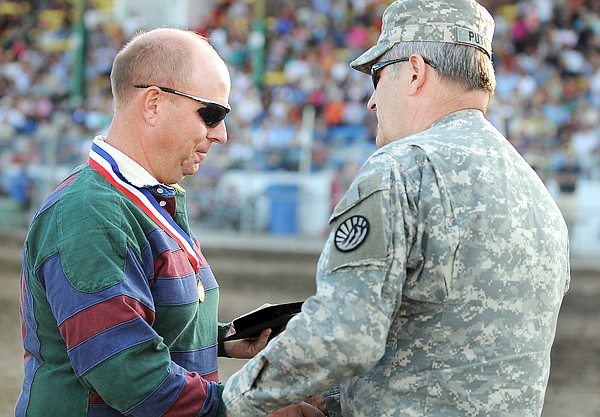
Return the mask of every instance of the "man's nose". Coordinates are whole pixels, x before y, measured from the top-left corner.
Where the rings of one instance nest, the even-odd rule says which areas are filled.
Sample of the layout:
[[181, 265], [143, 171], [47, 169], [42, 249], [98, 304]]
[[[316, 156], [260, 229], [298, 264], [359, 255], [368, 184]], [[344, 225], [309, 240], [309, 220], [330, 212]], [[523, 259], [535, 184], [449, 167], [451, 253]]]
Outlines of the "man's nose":
[[376, 90], [374, 90], [369, 99], [367, 103], [367, 108], [371, 111], [375, 112], [377, 110], [376, 99]]
[[223, 144], [227, 142], [227, 131], [226, 126], [224, 121], [221, 122], [214, 126], [208, 128], [207, 135], [208, 139], [215, 143]]

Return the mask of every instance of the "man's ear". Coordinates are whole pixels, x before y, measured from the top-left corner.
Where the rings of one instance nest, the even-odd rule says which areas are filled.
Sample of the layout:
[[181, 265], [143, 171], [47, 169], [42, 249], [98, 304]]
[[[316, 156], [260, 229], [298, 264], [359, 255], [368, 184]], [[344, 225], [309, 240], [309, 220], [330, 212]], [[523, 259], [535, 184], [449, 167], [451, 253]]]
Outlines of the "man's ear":
[[144, 93], [141, 100], [141, 108], [142, 114], [147, 123], [151, 124], [153, 126], [157, 123], [157, 119], [159, 107], [163, 98], [161, 91], [157, 88], [148, 88]]
[[410, 68], [411, 74], [408, 88], [407, 93], [410, 95], [415, 95], [420, 91], [428, 76], [427, 70], [428, 65], [424, 61], [423, 57], [417, 54], [414, 54], [410, 56], [408, 63]]

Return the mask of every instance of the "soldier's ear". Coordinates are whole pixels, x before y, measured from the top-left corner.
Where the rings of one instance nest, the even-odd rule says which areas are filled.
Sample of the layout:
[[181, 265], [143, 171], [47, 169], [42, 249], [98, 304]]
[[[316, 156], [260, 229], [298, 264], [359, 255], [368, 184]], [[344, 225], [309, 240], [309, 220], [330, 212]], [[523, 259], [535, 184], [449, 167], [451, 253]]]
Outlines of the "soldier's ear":
[[407, 64], [408, 70], [410, 72], [409, 79], [409, 83], [407, 91], [408, 95], [415, 95], [420, 91], [426, 80], [429, 75], [428, 70], [434, 71], [426, 63], [422, 56], [416, 54], [411, 55]]

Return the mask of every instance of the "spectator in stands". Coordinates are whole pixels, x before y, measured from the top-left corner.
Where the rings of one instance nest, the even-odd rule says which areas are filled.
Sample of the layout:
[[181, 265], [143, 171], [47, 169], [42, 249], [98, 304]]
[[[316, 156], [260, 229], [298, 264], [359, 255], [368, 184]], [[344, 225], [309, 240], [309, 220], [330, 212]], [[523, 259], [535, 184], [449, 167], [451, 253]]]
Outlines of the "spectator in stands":
[[582, 171], [574, 151], [571, 150], [566, 153], [566, 156], [559, 166], [555, 173], [554, 177], [558, 184], [558, 193], [556, 197], [557, 204], [560, 209], [569, 229], [572, 233], [573, 229], [577, 222], [577, 214], [578, 210], [577, 197], [577, 185]]
[[569, 284], [568, 232], [564, 220], [540, 178], [502, 135], [483, 117], [496, 83], [491, 59], [494, 22], [487, 10], [472, 0], [397, 0], [386, 9], [378, 43], [351, 63], [352, 68], [370, 75], [375, 89], [367, 105], [378, 119], [377, 145], [381, 148], [368, 158], [334, 211], [330, 222], [332, 230], [318, 264], [316, 294], [304, 302], [302, 312], [289, 321], [286, 330], [229, 379], [223, 395], [231, 416], [255, 417], [340, 384], [341, 410], [334, 408], [336, 401], [327, 401], [328, 416], [377, 416], [540, 415], [550, 369], [550, 353], [561, 303]]

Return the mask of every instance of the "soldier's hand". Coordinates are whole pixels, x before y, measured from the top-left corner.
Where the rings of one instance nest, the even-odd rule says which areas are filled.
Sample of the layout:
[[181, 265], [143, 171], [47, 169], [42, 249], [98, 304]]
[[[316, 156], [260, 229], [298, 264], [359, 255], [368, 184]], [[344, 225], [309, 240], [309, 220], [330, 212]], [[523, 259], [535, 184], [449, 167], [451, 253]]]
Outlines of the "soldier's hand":
[[316, 395], [305, 400], [305, 402], [315, 407], [319, 410], [325, 415], [327, 416], [329, 415], [325, 398], [323, 395]]
[[326, 415], [317, 408], [310, 404], [306, 402], [302, 402], [300, 403], [291, 405], [281, 409], [275, 411], [266, 417], [325, 417]]

